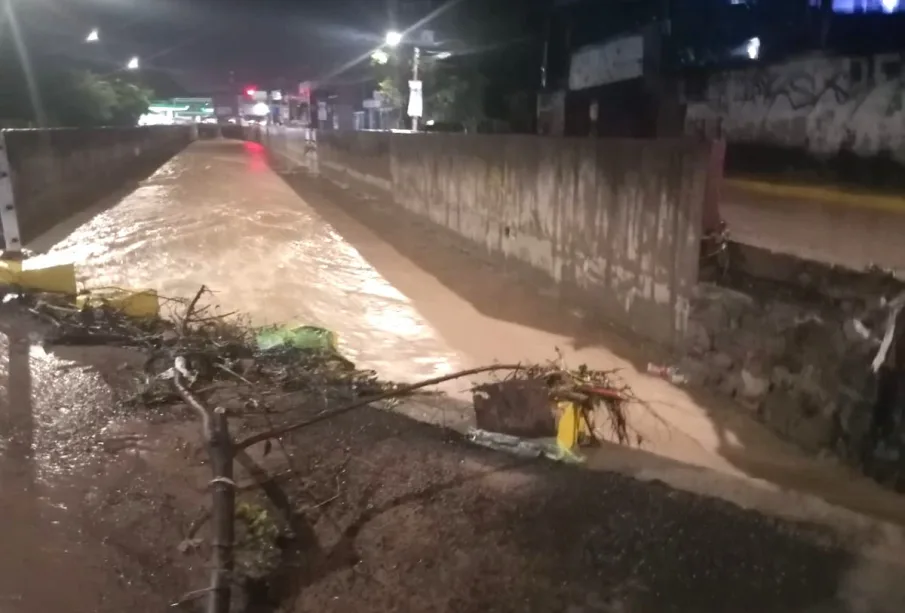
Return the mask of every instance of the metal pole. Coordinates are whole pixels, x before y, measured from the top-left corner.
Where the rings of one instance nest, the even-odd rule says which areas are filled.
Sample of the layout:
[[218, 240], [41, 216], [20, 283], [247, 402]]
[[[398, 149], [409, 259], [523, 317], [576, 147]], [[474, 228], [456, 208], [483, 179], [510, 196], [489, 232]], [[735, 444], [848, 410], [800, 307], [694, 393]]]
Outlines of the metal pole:
[[549, 57], [549, 46], [551, 31], [551, 23], [552, 17], [548, 16], [545, 22], [543, 47], [541, 68], [540, 71], [540, 83], [542, 92], [547, 90], [547, 81]]
[[2, 229], [5, 244], [3, 256], [7, 258], [18, 259], [22, 254], [22, 246], [16, 206], [12, 183], [12, 173], [7, 150], [5, 134], [0, 130], [0, 225]]
[[[416, 46], [414, 49], [413, 68], [413, 81], [418, 81], [419, 77], [420, 48]], [[419, 117], [412, 117], [412, 132], [418, 132]], [[422, 110], [423, 108], [423, 102], [424, 94], [422, 85], [421, 93], [422, 101]]]

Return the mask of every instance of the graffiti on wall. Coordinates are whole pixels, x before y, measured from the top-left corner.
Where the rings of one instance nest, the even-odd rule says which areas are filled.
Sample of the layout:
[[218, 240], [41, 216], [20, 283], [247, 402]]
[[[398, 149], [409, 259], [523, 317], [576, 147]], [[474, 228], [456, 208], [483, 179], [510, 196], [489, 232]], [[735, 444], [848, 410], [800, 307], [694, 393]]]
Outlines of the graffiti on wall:
[[768, 144], [804, 149], [817, 156], [830, 156], [846, 149], [862, 156], [888, 155], [905, 164], [905, 76], [903, 72], [903, 58], [898, 53], [871, 57], [829, 57], [821, 56], [802, 58], [775, 65], [721, 73], [709, 77], [700, 94], [687, 99], [686, 131], [692, 134], [711, 136], [723, 135], [728, 141]]

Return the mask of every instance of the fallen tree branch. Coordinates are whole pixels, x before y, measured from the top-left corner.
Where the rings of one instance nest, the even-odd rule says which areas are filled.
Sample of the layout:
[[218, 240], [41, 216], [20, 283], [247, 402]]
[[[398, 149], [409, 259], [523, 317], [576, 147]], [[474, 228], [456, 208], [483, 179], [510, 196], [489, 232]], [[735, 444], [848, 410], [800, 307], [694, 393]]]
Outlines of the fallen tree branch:
[[477, 374], [506, 370], [523, 370], [525, 365], [517, 364], [498, 364], [459, 371], [446, 375], [425, 380], [412, 384], [400, 386], [366, 398], [358, 400], [337, 409], [326, 410], [309, 419], [284, 426], [250, 436], [235, 444], [235, 450], [243, 450], [257, 443], [283, 436], [290, 433], [339, 416], [378, 401], [405, 396], [420, 389], [453, 380]]

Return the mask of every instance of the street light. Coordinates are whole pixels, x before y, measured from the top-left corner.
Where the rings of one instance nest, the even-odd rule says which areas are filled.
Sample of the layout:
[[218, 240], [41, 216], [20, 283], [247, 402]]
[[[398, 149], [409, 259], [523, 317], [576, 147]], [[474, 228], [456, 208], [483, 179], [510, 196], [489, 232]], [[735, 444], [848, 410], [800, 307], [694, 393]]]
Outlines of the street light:
[[96, 27], [89, 32], [89, 33], [85, 39], [85, 43], [86, 42], [90, 43], [99, 41], [99, 31]]
[[[412, 119], [412, 131], [418, 132], [418, 121], [420, 114], [420, 110], [416, 110], [416, 115], [411, 115], [411, 110], [420, 109], [421, 101], [420, 83], [418, 72], [421, 51], [419, 47], [415, 46], [413, 51], [412, 76], [411, 87], [415, 87], [417, 83], [419, 88], [417, 92], [413, 90], [410, 94], [409, 108]], [[386, 33], [385, 38], [385, 45], [392, 48], [399, 46], [403, 39], [403, 35], [397, 31], [391, 30]], [[384, 64], [388, 62], [389, 57], [385, 50], [379, 49], [373, 52], [371, 56], [373, 60], [380, 64]], [[415, 96], [417, 96], [418, 103], [414, 104]]]
[[452, 53], [447, 51], [443, 51], [438, 53], [434, 56], [434, 57], [439, 60], [444, 60], [450, 58], [452, 55]]
[[126, 69], [131, 70], [137, 70], [140, 64], [138, 56], [133, 56], [126, 65]]
[[381, 49], [376, 49], [371, 55], [371, 59], [375, 62], [379, 64], [384, 65], [388, 63], [389, 59], [389, 54], [385, 50]]
[[747, 42], [746, 47], [746, 53], [750, 59], [754, 60], [758, 59], [760, 53], [760, 49], [761, 43], [759, 37], [754, 37]]

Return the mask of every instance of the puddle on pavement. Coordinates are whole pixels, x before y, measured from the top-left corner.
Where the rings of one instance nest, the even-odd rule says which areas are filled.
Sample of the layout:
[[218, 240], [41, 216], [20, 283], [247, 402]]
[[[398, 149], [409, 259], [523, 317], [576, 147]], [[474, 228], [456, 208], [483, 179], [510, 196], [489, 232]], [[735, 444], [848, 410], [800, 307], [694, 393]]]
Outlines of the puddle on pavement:
[[98, 481], [91, 464], [104, 449], [99, 437], [115, 419], [113, 396], [102, 372], [115, 380], [129, 361], [123, 351], [107, 348], [65, 348], [60, 354], [49, 353], [33, 341], [40, 336], [40, 329], [31, 320], [5, 312], [0, 315], [0, 505], [0, 540], [4, 547], [0, 559], [0, 610], [4, 613], [42, 613], [48, 611], [100, 611], [145, 610], [149, 601], [156, 608], [166, 606], [152, 586], [139, 580], [147, 571], [92, 527], [91, 508], [86, 502], [88, 493], [111, 483]]

